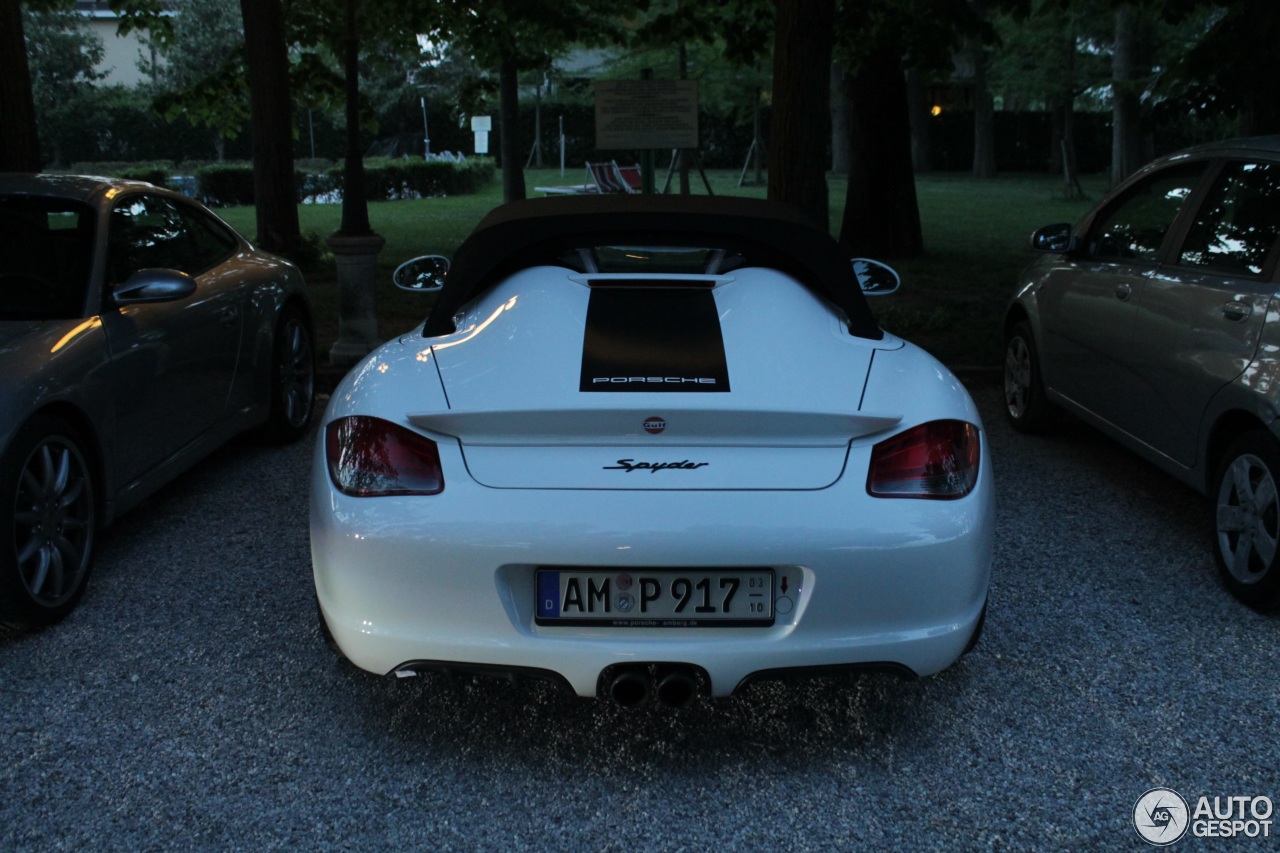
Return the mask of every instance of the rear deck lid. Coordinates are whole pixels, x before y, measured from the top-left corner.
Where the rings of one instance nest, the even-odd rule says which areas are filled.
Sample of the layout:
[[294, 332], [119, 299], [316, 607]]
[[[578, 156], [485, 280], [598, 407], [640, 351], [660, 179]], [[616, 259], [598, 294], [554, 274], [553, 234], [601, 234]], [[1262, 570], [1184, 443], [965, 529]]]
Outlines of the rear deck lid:
[[689, 277], [670, 283], [601, 281], [556, 268], [540, 268], [515, 275], [472, 312], [456, 334], [431, 346], [450, 405], [447, 411], [409, 414], [416, 426], [459, 439], [470, 475], [484, 485], [501, 488], [678, 489], [821, 489], [841, 477], [851, 439], [891, 428], [901, 418], [895, 413], [863, 413], [857, 409], [876, 345], [848, 334], [840, 317], [806, 290], [770, 270], [741, 270], [730, 276]]

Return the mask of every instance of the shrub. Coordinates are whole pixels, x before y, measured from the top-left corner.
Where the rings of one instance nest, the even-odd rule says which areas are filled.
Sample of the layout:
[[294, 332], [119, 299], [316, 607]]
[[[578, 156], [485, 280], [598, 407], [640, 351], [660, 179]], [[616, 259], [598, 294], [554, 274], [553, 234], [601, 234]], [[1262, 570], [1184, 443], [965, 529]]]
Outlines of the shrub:
[[229, 162], [206, 165], [195, 170], [201, 198], [209, 205], [218, 206], [252, 205], [254, 201], [254, 181], [252, 164], [244, 162]]
[[[494, 161], [473, 159], [461, 162], [367, 158], [365, 162], [365, 198], [372, 201], [453, 195], [472, 193], [495, 180]], [[253, 205], [254, 200], [252, 163], [211, 163], [194, 170], [199, 184], [199, 195], [211, 206]], [[328, 161], [299, 161], [300, 168], [294, 173], [299, 203], [311, 196], [322, 195], [342, 187], [343, 169], [342, 164], [328, 165]]]
[[[365, 197], [371, 201], [470, 194], [493, 180], [495, 173], [493, 161], [472, 159], [460, 163], [407, 159], [367, 158], [364, 163]], [[341, 166], [335, 166], [326, 172], [336, 188], [342, 186], [343, 170]]]
[[157, 186], [171, 186], [170, 177], [174, 170], [172, 163], [165, 161], [141, 162], [127, 162], [103, 161], [101, 162], [80, 162], [72, 164], [70, 171], [76, 174], [94, 175], [149, 182]]

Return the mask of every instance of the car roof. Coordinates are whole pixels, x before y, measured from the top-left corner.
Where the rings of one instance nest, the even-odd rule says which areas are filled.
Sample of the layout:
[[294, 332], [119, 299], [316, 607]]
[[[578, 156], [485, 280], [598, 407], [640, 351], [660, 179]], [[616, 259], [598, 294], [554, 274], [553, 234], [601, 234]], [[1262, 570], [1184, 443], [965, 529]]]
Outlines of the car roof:
[[1196, 145], [1179, 152], [1173, 156], [1192, 154], [1211, 154], [1234, 155], [1245, 153], [1265, 153], [1280, 155], [1280, 135], [1261, 136], [1237, 138], [1214, 141]]
[[160, 189], [144, 182], [98, 176], [37, 173], [0, 173], [0, 195], [22, 195], [64, 199], [89, 202], [108, 189], [129, 189], [153, 191]]
[[456, 251], [444, 285], [423, 329], [426, 337], [454, 332], [454, 316], [461, 307], [520, 269], [551, 262], [567, 250], [587, 245], [632, 244], [720, 247], [743, 251], [764, 265], [787, 273], [846, 314], [852, 335], [878, 340], [883, 336], [862, 294], [848, 255], [828, 233], [814, 226], [788, 206], [758, 199], [734, 197], [639, 195], [588, 195], [529, 199], [498, 206], [481, 221]]

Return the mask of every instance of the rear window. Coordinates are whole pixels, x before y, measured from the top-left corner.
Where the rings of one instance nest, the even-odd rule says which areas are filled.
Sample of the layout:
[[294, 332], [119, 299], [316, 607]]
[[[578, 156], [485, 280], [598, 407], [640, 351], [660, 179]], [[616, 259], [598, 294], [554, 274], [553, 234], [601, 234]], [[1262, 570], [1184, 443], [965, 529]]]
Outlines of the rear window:
[[1228, 274], [1256, 277], [1262, 274], [1280, 232], [1280, 166], [1270, 163], [1237, 163], [1227, 165], [1199, 210], [1182, 248], [1178, 262]]
[[715, 275], [743, 265], [745, 259], [739, 254], [718, 248], [700, 247], [637, 245], [582, 246], [564, 253], [560, 259], [561, 264], [583, 273], [629, 273], [703, 275]]

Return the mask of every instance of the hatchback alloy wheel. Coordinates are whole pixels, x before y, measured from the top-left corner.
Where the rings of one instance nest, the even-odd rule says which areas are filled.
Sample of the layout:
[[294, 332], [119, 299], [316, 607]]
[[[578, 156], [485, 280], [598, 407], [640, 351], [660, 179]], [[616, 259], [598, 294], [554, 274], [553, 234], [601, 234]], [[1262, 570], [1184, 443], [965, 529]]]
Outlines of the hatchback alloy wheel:
[[1273, 439], [1263, 433], [1249, 433], [1239, 439], [1225, 457], [1218, 479], [1215, 507], [1215, 523], [1216, 555], [1223, 580], [1235, 595], [1252, 606], [1268, 610], [1280, 601], [1280, 572], [1275, 571], [1280, 541], [1280, 495], [1277, 491], [1277, 473], [1280, 469], [1280, 454]]
[[1042, 381], [1039, 375], [1039, 364], [1034, 341], [1029, 325], [1023, 320], [1013, 325], [1006, 337], [1004, 371], [1004, 393], [1006, 418], [1013, 427], [1022, 432], [1033, 433], [1043, 431], [1047, 424], [1049, 404], [1044, 395]]

